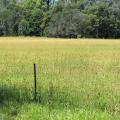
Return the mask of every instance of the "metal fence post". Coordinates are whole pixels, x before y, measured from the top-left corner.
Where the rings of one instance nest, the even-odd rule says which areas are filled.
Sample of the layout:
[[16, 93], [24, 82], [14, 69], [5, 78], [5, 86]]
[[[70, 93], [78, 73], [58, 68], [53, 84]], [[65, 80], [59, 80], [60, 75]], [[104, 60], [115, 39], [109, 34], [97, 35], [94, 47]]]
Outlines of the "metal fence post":
[[37, 96], [37, 85], [36, 80], [37, 82], [36, 76], [37, 78], [36, 71], [36, 64], [34, 64], [34, 100], [36, 100]]

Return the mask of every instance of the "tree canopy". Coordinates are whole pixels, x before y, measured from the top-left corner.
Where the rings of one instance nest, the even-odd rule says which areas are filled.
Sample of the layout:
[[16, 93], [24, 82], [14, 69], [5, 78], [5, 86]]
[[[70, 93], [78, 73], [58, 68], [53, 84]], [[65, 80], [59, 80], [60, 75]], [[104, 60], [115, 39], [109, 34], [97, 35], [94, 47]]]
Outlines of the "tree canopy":
[[88, 38], [120, 38], [120, 1], [118, 0], [0, 0], [0, 36], [20, 36], [18, 35], [27, 36], [42, 36], [53, 37], [72, 38], [77, 38], [81, 37]]

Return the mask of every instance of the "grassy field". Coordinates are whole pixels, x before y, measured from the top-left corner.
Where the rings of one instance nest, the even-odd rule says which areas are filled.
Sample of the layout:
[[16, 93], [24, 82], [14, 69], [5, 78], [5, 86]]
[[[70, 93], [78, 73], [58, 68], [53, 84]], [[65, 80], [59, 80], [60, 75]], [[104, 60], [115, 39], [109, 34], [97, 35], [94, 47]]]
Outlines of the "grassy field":
[[[53, 39], [29, 37], [26, 38], [22, 37], [10, 37], [6, 38], [0, 38], [0, 120], [120, 120], [120, 40], [101, 40], [83, 39], [79, 40], [69, 39], [71, 40], [63, 39]], [[34, 90], [33, 67], [34, 62], [37, 66], [37, 101], [33, 101], [34, 95]]]

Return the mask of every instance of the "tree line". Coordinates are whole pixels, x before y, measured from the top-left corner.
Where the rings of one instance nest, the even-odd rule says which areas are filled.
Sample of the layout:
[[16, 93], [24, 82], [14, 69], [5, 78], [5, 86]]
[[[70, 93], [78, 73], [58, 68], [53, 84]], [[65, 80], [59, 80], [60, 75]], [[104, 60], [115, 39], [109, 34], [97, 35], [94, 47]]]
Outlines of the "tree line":
[[120, 38], [120, 1], [118, 0], [0, 0], [0, 36], [44, 36], [51, 37], [70, 38]]

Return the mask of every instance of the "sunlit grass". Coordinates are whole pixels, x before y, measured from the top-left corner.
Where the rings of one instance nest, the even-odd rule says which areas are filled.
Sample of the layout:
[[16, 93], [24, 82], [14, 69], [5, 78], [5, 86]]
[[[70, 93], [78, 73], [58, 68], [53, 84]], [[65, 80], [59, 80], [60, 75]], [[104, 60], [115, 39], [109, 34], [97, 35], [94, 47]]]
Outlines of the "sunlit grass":
[[[120, 40], [103, 40], [81, 39], [77, 40], [73, 39], [54, 39], [30, 37], [17, 37], [4, 37], [0, 39], [0, 100], [4, 108], [7, 109], [6, 106], [13, 106], [13, 109], [15, 109], [14, 104], [18, 104], [18, 110], [21, 103], [23, 107], [14, 117], [17, 120], [23, 120], [28, 119], [33, 113], [35, 117], [31, 118], [31, 120], [35, 120], [39, 118], [39, 110], [47, 111], [49, 106], [52, 113], [46, 112], [46, 116], [51, 118], [41, 118], [41, 119], [60, 120], [64, 119], [73, 120], [94, 120], [94, 116], [96, 120], [110, 120], [108, 119], [117, 120], [120, 116], [120, 53]], [[36, 63], [37, 67], [37, 101], [36, 105], [29, 103], [33, 101], [34, 95], [33, 64]], [[0, 110], [0, 113], [4, 115], [10, 113], [6, 110]], [[68, 118], [65, 117], [65, 112], [60, 109], [66, 109]], [[30, 110], [24, 111], [27, 106], [30, 106]], [[44, 111], [40, 116], [45, 116]], [[82, 113], [85, 118], [80, 118]], [[35, 112], [31, 109], [35, 108], [37, 112]], [[73, 112], [70, 110], [76, 110]], [[12, 120], [12, 117], [8, 118]], [[12, 104], [8, 105], [10, 104], [12, 100]], [[95, 117], [97, 114], [97, 118]]]

